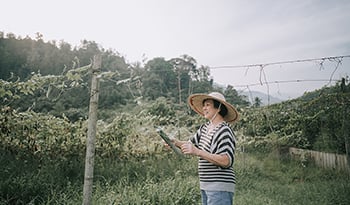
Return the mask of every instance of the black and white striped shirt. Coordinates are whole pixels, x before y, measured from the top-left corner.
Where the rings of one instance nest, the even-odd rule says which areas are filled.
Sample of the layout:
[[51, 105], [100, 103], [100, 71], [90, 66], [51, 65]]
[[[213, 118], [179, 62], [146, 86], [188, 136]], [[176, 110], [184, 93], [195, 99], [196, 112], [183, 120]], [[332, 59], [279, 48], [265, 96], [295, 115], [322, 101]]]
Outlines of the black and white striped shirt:
[[198, 169], [200, 181], [200, 187], [202, 190], [217, 191], [223, 191], [234, 192], [234, 189], [236, 182], [235, 174], [233, 170], [234, 157], [235, 151], [236, 142], [234, 133], [226, 122], [223, 122], [220, 124], [209, 133], [209, 122], [201, 126], [201, 127], [194, 136], [190, 138], [190, 141], [198, 148], [206, 151], [213, 154], [226, 154], [229, 158], [230, 162], [228, 167], [221, 167], [210, 162], [202, 158], [199, 158]]

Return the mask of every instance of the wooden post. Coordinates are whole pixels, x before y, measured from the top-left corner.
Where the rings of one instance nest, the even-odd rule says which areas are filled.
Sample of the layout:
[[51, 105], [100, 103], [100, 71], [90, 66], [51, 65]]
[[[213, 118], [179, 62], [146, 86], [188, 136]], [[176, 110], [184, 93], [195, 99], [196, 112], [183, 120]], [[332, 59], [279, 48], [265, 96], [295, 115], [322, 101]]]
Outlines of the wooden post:
[[348, 92], [346, 89], [346, 82], [345, 78], [342, 78], [341, 84], [342, 98], [342, 106], [344, 107], [343, 116], [343, 133], [345, 140], [345, 147], [347, 159], [348, 167], [349, 171], [350, 169], [350, 139], [349, 126], [350, 126], [349, 119], [350, 121], [349, 117], [348, 112], [349, 114], [349, 104], [346, 98], [346, 92]]
[[350, 120], [347, 113], [349, 112], [349, 108], [348, 110], [347, 105], [346, 103], [343, 105], [345, 110], [343, 114], [344, 115], [343, 120], [343, 132], [345, 139], [345, 149], [347, 158], [348, 168], [350, 171], [350, 138], [349, 127], [350, 125], [349, 120]]
[[181, 88], [181, 75], [180, 68], [176, 66], [176, 70], [178, 75], [177, 74], [177, 78], [178, 82], [177, 81], [178, 87], [179, 101], [180, 106], [182, 103]]
[[98, 106], [99, 86], [99, 79], [98, 75], [100, 71], [101, 65], [101, 55], [95, 55], [94, 58], [92, 68], [92, 73], [90, 101], [89, 109], [88, 128], [86, 144], [85, 172], [84, 180], [83, 195], [83, 205], [92, 205], [92, 197], [93, 177], [94, 165], [95, 143], [96, 135], [97, 113]]

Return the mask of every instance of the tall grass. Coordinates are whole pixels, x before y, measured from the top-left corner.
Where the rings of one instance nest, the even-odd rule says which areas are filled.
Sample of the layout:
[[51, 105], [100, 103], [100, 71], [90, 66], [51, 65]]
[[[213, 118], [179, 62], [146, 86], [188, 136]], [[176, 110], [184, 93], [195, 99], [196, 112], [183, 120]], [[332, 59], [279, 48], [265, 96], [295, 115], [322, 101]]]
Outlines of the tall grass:
[[[110, 159], [96, 158], [93, 199], [93, 204], [190, 204], [200, 204], [200, 194], [198, 184], [196, 159], [180, 159], [172, 154], [161, 154], [163, 155], [143, 156], [125, 159]], [[273, 155], [260, 156], [256, 154], [238, 153], [235, 165], [236, 174], [238, 179], [234, 201], [236, 205], [273, 204], [312, 204], [350, 204], [350, 173], [344, 173], [333, 170], [325, 170], [309, 165], [305, 167], [298, 162], [286, 158], [282, 159]], [[50, 161], [45, 162], [37, 161], [33, 157], [23, 158], [13, 157], [9, 154], [2, 154], [0, 160], [1, 165], [0, 178], [0, 204], [81, 204], [82, 200], [83, 170], [83, 160], [73, 159], [58, 162]]]
[[350, 173], [346, 173], [333, 170], [324, 170], [310, 164], [306, 167], [299, 162], [286, 158], [282, 161], [280, 158], [270, 154], [264, 157], [258, 157], [241, 153], [236, 167], [238, 178], [239, 176], [235, 200], [235, 204], [248, 204], [252, 205], [269, 204], [306, 204], [310, 205], [350, 204]]

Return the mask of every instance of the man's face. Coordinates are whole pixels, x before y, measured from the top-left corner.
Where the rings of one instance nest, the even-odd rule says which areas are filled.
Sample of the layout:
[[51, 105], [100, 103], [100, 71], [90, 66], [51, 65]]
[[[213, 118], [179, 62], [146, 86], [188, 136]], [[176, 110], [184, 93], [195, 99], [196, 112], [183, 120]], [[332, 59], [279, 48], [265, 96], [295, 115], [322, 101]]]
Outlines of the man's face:
[[205, 118], [210, 120], [211, 119], [212, 119], [214, 115], [215, 115], [218, 110], [217, 108], [214, 108], [214, 101], [212, 99], [208, 99], [203, 102], [203, 113]]

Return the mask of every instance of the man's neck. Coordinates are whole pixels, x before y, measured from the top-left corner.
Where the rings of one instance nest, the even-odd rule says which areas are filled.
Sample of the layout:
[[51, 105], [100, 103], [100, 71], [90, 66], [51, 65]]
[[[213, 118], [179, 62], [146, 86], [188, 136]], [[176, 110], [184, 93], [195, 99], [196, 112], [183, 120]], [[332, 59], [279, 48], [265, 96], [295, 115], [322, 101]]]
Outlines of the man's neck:
[[210, 121], [210, 125], [213, 127], [215, 127], [224, 121], [224, 119], [220, 116], [222, 115], [217, 115], [215, 118]]

